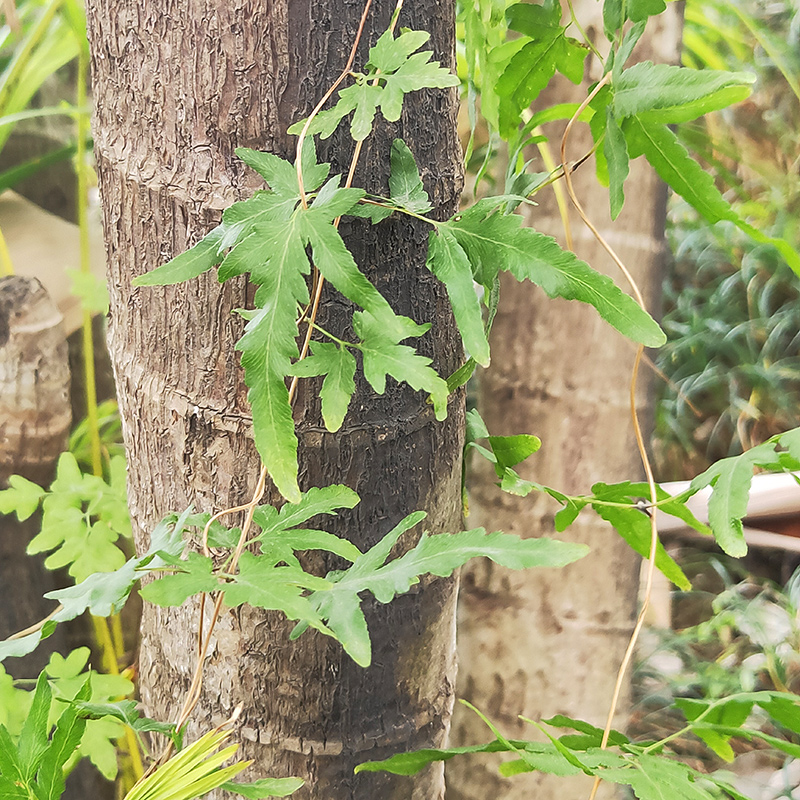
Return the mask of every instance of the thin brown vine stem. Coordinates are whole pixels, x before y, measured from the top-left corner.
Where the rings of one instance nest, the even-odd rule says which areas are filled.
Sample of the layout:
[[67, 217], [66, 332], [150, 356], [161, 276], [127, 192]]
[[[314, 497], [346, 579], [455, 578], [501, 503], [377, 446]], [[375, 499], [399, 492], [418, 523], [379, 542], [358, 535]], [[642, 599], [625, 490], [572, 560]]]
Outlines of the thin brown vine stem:
[[[698, 419], [702, 417], [702, 411], [696, 407], [689, 397], [674, 380], [669, 377], [647, 354], [643, 354], [642, 358], [642, 362], [660, 379], [671, 389], [676, 393], [677, 397], [687, 404], [689, 408]], [[629, 343], [637, 347], [633, 342]]]
[[42, 629], [45, 623], [51, 619], [57, 614], [65, 608], [60, 603], [51, 613], [36, 623], [22, 630], [8, 636], [7, 640], [14, 640], [19, 639], [36, 632]]
[[603, 87], [611, 81], [612, 73], [608, 72], [597, 84], [593, 90], [579, 107], [568, 123], [561, 140], [561, 155], [566, 188], [572, 202], [583, 221], [622, 272], [628, 281], [640, 306], [645, 309], [645, 302], [637, 284], [630, 272], [611, 246], [605, 239], [588, 217], [574, 190], [571, 177], [572, 169], [566, 160], [566, 145], [573, 126], [581, 114]]
[[[587, 216], [574, 190], [571, 178], [572, 169], [566, 160], [566, 147], [571, 130], [580, 115], [598, 93], [611, 79], [610, 71], [598, 83], [568, 122], [561, 140], [561, 155], [567, 192], [581, 219], [624, 274], [630, 284], [639, 305], [646, 311], [646, 304], [637, 283], [623, 262]], [[655, 557], [658, 540], [657, 517], [651, 512], [651, 537], [645, 590], [642, 605], [616, 677], [614, 690], [601, 742], [601, 750], [607, 746], [624, 679], [640, 633], [650, 601], [655, 570]], [[636, 390], [639, 370], [644, 350], [641, 344], [637, 350], [630, 383], [630, 401], [631, 417], [637, 445], [650, 490], [650, 500], [654, 506], [657, 502], [656, 484], [639, 420], [636, 398]], [[595, 800], [601, 779], [597, 776], [588, 800]]]
[[339, 85], [350, 73], [363, 32], [368, 14], [373, 0], [366, 0], [357, 32], [347, 63], [340, 75], [325, 93], [309, 115], [298, 138], [296, 149], [296, 166], [301, 203], [304, 209], [308, 208], [302, 172], [302, 149], [310, 124]]
[[[655, 559], [658, 540], [657, 517], [655, 511], [650, 511], [651, 537], [645, 588], [642, 605], [617, 674], [610, 708], [601, 742], [601, 749], [605, 749], [608, 743], [615, 713], [621, 692], [624, 678], [631, 661], [650, 603], [655, 570]], [[638, 349], [632, 375], [630, 391], [631, 412], [635, 436], [646, 474], [650, 490], [651, 503], [655, 504], [657, 500], [655, 481], [645, 445], [638, 417], [635, 394], [639, 369], [644, 347], [640, 345]], [[601, 780], [597, 775], [588, 800], [595, 800]]]

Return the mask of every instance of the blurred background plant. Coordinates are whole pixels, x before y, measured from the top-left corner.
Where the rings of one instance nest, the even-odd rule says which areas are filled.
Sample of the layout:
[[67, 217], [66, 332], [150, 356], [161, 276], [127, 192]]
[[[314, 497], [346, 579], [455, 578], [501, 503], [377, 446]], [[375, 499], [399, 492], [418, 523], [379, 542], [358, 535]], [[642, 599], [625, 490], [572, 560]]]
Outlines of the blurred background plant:
[[[674, 704], [683, 700], [711, 701], [741, 692], [778, 691], [796, 693], [800, 688], [800, 572], [796, 571], [784, 587], [746, 571], [738, 561], [719, 556], [687, 551], [682, 562], [694, 583], [693, 591], [676, 595], [676, 622], [679, 629], [648, 629], [640, 646], [634, 681], [635, 703], [627, 731], [633, 740], [657, 740], [681, 732], [687, 720]], [[731, 741], [737, 760], [730, 781], [753, 798], [794, 798], [798, 779], [794, 759], [758, 740], [743, 740]], [[670, 747], [682, 761], [706, 773], [730, 767], [696, 735], [687, 733], [672, 738]], [[798, 744], [797, 733], [755, 709], [747, 725], [779, 740]], [[788, 794], [775, 793], [774, 788], [785, 784]]]
[[[690, 478], [721, 457], [739, 453], [776, 433], [800, 425], [800, 314], [797, 279], [773, 248], [752, 242], [724, 222], [710, 228], [682, 203], [673, 202], [668, 229], [674, 260], [664, 282], [664, 326], [670, 341], [657, 355], [657, 364], [672, 382], [662, 387], [657, 419], [656, 445], [662, 481]], [[687, 0], [683, 60], [692, 67], [756, 71], [758, 79], [753, 96], [742, 104], [678, 128], [681, 141], [702, 160], [739, 212], [764, 231], [800, 245], [800, 8], [793, 2], [754, 0]]]

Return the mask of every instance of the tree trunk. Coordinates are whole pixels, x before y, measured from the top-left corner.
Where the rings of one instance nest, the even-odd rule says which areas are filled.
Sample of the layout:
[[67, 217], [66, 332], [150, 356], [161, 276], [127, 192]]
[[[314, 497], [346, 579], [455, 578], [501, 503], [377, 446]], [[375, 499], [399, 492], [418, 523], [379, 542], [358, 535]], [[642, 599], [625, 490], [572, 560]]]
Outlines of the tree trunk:
[[[539, 720], [561, 713], [604, 726], [617, 672], [633, 626], [637, 595], [639, 559], [606, 523], [586, 511], [560, 538], [585, 542], [593, 549], [589, 556], [562, 570], [532, 574], [514, 572], [483, 561], [470, 563], [463, 572], [459, 609], [459, 696], [473, 702], [511, 737], [538, 738], [539, 733], [517, 715]], [[523, 477], [574, 494], [588, 493], [593, 483], [637, 478], [643, 475], [629, 416], [629, 384], [636, 347], [603, 322], [589, 306], [548, 299], [539, 288], [505, 282], [492, 334], [494, 356], [491, 368], [481, 375], [479, 406], [491, 434], [534, 433], [542, 438], [543, 448], [518, 469]], [[642, 159], [632, 162], [624, 211], [613, 225], [609, 220], [607, 191], [597, 184], [591, 160], [574, 175], [575, 188], [587, 212], [636, 278], [652, 312], [658, 305], [666, 190]], [[530, 772], [507, 781], [496, 772], [497, 761], [484, 758], [455, 759], [448, 764], [448, 797], [454, 800], [579, 798], [589, 794], [591, 778], [564, 779]], [[471, 486], [469, 527], [480, 525], [526, 536], [554, 535], [554, 500], [540, 495], [523, 498], [499, 493], [493, 471], [477, 463]], [[679, 40], [680, 20], [674, 9], [653, 22], [650, 37], [638, 47], [635, 57], [674, 61]], [[577, 254], [595, 268], [606, 272], [623, 286], [620, 273], [571, 208], [570, 219]], [[563, 240], [563, 228], [553, 193], [538, 194], [529, 218], [532, 227]], [[459, 707], [454, 720], [452, 745], [473, 744], [487, 739], [487, 728], [473, 713]], [[559, 79], [539, 100], [541, 107], [585, 98], [587, 89]], [[602, 37], [601, 6], [593, 1], [575, 4], [578, 18]], [[577, 126], [570, 139], [567, 157], [575, 161], [592, 147], [586, 126]], [[647, 428], [652, 409], [645, 367], [638, 390], [639, 410]], [[547, 131], [557, 159], [561, 129]], [[611, 797], [615, 788], [606, 784], [597, 797]]]
[[[200, 510], [217, 510], [249, 500], [259, 468], [235, 345], [243, 325], [231, 310], [248, 304], [245, 280], [220, 287], [211, 275], [171, 289], [131, 290], [130, 278], [157, 266], [184, 249], [219, 220], [221, 210], [261, 184], [233, 155], [234, 147], [246, 146], [290, 156], [295, 140], [284, 133], [289, 124], [307, 114], [344, 65], [363, 9], [361, 0], [230, 0], [90, 0], [88, 7], [96, 105], [95, 142], [109, 262], [112, 305], [110, 338], [129, 462], [129, 498], [139, 548], [163, 513], [193, 505]], [[454, 694], [455, 581], [436, 579], [389, 606], [376, 606], [368, 616], [373, 639], [373, 666], [363, 671], [335, 643], [312, 632], [290, 643], [286, 621], [245, 607], [223, 614], [207, 661], [203, 694], [190, 731], [191, 738], [227, 717], [243, 701], [240, 756], [254, 760], [251, 777], [298, 775], [310, 781], [298, 798], [439, 798], [444, 790], [441, 770], [433, 769], [415, 779], [353, 774], [355, 764], [400, 750], [442, 743], [447, 730]], [[372, 545], [409, 512], [425, 508], [431, 531], [459, 530], [463, 409], [460, 397], [451, 399], [448, 421], [437, 425], [424, 396], [391, 382], [382, 398], [360, 385], [342, 430], [333, 436], [322, 427], [316, 395], [301, 384], [294, 418], [299, 422], [301, 488], [343, 482], [360, 493], [361, 504], [335, 519], [335, 530], [364, 548]], [[400, 314], [436, 323], [424, 346], [445, 376], [461, 362], [461, 347], [442, 287], [424, 270], [428, 231], [406, 220], [390, 220], [375, 229], [358, 221], [341, 229], [358, 262]], [[431, 199], [443, 216], [454, 212], [462, 182], [455, 129], [457, 94], [452, 90], [411, 94], [400, 124], [381, 126], [366, 144], [355, 184], [385, 195], [391, 139], [402, 135], [416, 155]], [[180, 609], [145, 609], [140, 670], [146, 711], [160, 719], [174, 718], [191, 676], [198, 607], [190, 604]], [[454, 4], [421, 0], [404, 9], [399, 24], [431, 31], [435, 59], [454, 64]], [[328, 287], [320, 324], [343, 332], [352, 308]], [[359, 59], [387, 26], [395, 2], [379, 0], [370, 14]], [[344, 134], [334, 136], [320, 155], [345, 172], [354, 147]]]

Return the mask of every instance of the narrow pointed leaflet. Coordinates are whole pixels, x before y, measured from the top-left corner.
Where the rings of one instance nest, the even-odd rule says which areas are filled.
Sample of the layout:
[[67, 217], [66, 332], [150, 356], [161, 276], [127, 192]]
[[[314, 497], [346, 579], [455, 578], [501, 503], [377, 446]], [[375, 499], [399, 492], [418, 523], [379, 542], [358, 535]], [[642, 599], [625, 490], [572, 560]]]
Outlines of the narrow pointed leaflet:
[[520, 225], [523, 220], [516, 214], [503, 215], [492, 201], [483, 200], [438, 227], [439, 232], [450, 231], [467, 255], [476, 281], [490, 290], [499, 270], [508, 270], [519, 280], [527, 279], [543, 288], [549, 296], [585, 302], [595, 307], [601, 317], [626, 336], [647, 346], [654, 347], [662, 345], [667, 339], [655, 320], [609, 278], [597, 272], [569, 251], [563, 250], [553, 238]]

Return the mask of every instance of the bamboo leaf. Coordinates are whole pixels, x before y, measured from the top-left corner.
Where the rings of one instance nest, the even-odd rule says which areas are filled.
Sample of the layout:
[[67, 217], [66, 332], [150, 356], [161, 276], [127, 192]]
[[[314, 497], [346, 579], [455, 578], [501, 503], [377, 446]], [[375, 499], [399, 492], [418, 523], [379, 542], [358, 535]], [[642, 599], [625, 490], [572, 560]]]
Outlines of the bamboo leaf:
[[278, 797], [280, 798], [288, 796], [304, 785], [305, 781], [299, 778], [264, 778], [252, 782], [242, 783], [231, 781], [227, 781], [220, 786], [222, 790], [231, 792], [251, 800], [262, 800], [266, 798]]

